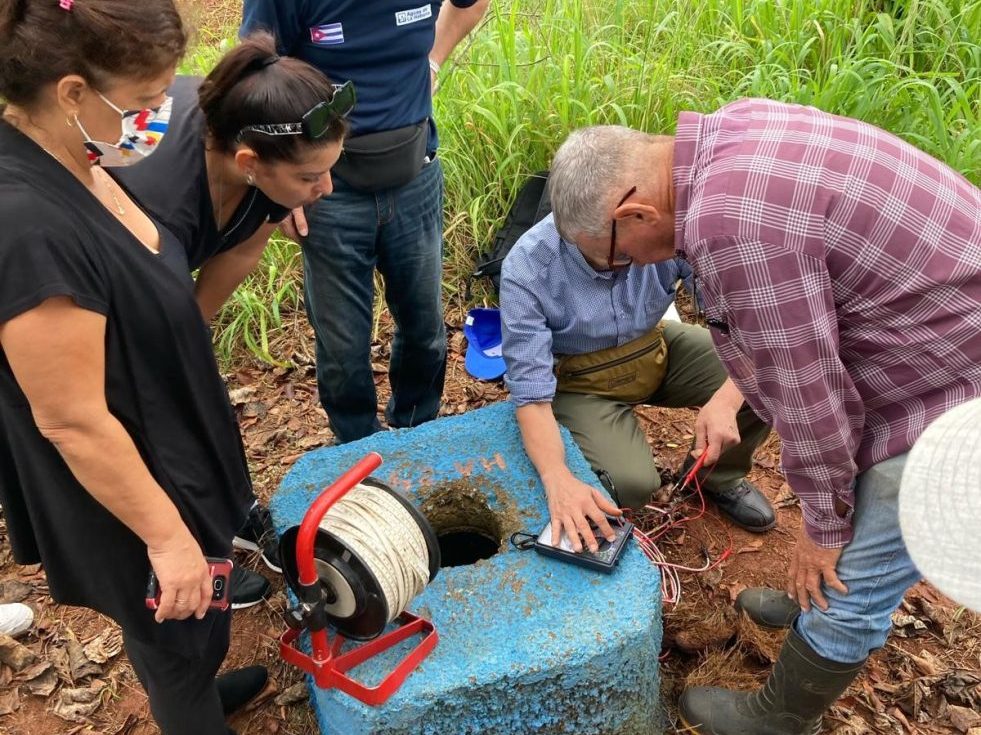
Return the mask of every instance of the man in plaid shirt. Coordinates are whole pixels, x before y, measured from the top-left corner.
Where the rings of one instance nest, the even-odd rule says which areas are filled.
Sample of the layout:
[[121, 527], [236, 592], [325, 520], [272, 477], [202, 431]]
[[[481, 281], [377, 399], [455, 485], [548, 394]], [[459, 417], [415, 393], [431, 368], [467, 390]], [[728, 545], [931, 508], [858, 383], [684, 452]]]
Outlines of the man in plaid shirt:
[[694, 688], [683, 694], [680, 713], [692, 732], [708, 735], [817, 733], [822, 715], [859, 672], [871, 651], [885, 644], [893, 612], [919, 575], [903, 543], [897, 516], [897, 494], [906, 453], [925, 427], [948, 409], [981, 394], [981, 191], [952, 169], [892, 135], [867, 124], [804, 107], [763, 100], [741, 100], [710, 115], [682, 113], [675, 136], [654, 136], [610, 125], [574, 132], [555, 156], [550, 183], [555, 222], [562, 236], [586, 251], [645, 264], [682, 256], [692, 267], [716, 351], [747, 402], [782, 437], [782, 470], [801, 501], [804, 520], [782, 595], [755, 590], [757, 605], [746, 610], [760, 621], [792, 627], [776, 667], [761, 692], [738, 693], [716, 688]]

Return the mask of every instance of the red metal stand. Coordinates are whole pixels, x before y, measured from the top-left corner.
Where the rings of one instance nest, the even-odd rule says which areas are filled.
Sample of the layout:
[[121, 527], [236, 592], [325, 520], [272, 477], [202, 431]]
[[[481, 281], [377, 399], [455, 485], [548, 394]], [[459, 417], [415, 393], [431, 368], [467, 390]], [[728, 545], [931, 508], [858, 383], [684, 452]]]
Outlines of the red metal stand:
[[[296, 643], [303, 630], [290, 628], [280, 638], [280, 654], [283, 659], [312, 675], [318, 687], [338, 689], [371, 706], [381, 705], [395, 693], [407, 677], [433, 649], [438, 641], [438, 635], [431, 622], [404, 611], [397, 619], [399, 627], [343, 654], [341, 650], [347, 639], [337, 633], [331, 641], [325, 628], [309, 630], [313, 654], [308, 655], [297, 648]], [[314, 546], [319, 525], [329, 508], [380, 465], [383, 459], [376, 453], [370, 453], [320, 494], [305, 514], [297, 536], [296, 557], [300, 585], [311, 587], [319, 584], [314, 555]], [[346, 672], [367, 660], [416, 634], [424, 636], [415, 648], [375, 687], [369, 687], [347, 676]]]
[[[405, 612], [398, 619], [402, 626], [345, 654], [338, 655], [345, 641], [344, 637], [336, 634], [327, 652], [314, 652], [314, 656], [308, 656], [293, 645], [302, 631], [289, 629], [280, 637], [280, 654], [284, 660], [312, 674], [318, 687], [326, 689], [336, 688], [371, 706], [381, 705], [395, 693], [407, 677], [433, 649], [438, 641], [438, 636], [432, 623], [424, 619]], [[423, 633], [425, 637], [376, 687], [369, 687], [347, 676], [346, 671], [417, 633]]]

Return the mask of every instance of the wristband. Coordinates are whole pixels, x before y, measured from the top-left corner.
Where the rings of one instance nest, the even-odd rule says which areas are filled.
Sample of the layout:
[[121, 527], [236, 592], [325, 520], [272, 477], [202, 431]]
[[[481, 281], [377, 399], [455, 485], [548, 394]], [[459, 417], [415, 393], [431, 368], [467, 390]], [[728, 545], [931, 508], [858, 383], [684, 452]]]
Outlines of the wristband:
[[429, 66], [434, 75], [435, 74], [438, 75], [440, 70], [440, 64], [432, 58], [428, 59]]

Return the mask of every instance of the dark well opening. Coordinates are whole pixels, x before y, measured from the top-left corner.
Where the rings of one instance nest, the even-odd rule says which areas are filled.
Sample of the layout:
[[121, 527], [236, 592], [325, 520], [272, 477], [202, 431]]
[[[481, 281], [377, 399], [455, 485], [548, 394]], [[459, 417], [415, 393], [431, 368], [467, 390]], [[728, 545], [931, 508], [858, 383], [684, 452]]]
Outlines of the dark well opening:
[[438, 486], [424, 500], [420, 509], [432, 526], [436, 534], [440, 551], [442, 567], [448, 567], [469, 565], [490, 558], [499, 552], [504, 534], [502, 519], [491, 508], [486, 495], [465, 478]]
[[439, 533], [437, 537], [441, 556], [441, 567], [447, 567], [469, 565], [481, 560], [488, 559], [496, 554], [500, 544], [499, 540], [478, 530], [470, 529], [455, 529]]

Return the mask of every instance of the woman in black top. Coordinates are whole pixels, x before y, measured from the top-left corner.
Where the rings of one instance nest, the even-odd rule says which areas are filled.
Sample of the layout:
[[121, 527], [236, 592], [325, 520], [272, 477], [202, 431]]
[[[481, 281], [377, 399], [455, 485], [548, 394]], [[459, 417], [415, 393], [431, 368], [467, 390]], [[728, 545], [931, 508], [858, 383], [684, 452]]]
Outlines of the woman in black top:
[[186, 250], [191, 269], [201, 268], [196, 282], [197, 299], [208, 322], [257, 262], [272, 232], [289, 213], [332, 193], [330, 170], [339, 158], [346, 125], [343, 118], [354, 105], [354, 89], [349, 83], [336, 91], [328, 78], [312, 66], [295, 58], [277, 56], [274, 37], [260, 32], [246, 38], [223, 58], [206, 78], [178, 77], [169, 91], [174, 100], [170, 129], [154, 155], [135, 165], [113, 173], [157, 218], [178, 234]]
[[[168, 91], [174, 101], [169, 131], [152, 156], [133, 166], [113, 170], [113, 175], [161, 222], [181, 238], [191, 270], [200, 269], [195, 283], [196, 299], [208, 322], [257, 263], [272, 233], [291, 210], [307, 205], [332, 192], [330, 170], [338, 159], [346, 129], [344, 118], [354, 104], [354, 90], [349, 84], [336, 92], [329, 79], [314, 67], [297, 59], [277, 56], [273, 37], [259, 32], [247, 38], [222, 58], [207, 78], [179, 76]], [[260, 551], [269, 568], [280, 572], [277, 547], [267, 510], [256, 503], [234, 540], [237, 546]], [[284, 130], [282, 125], [303, 121], [307, 123]], [[240, 580], [245, 570], [235, 570]]]
[[[127, 653], [149, 697], [152, 712], [166, 735], [225, 735], [224, 714], [265, 683], [265, 670], [238, 672], [222, 684], [214, 678], [228, 647], [229, 614], [208, 611], [213, 586], [204, 556], [229, 556], [232, 536], [249, 510], [252, 492], [241, 441], [192, 288], [185, 251], [175, 236], [148, 215], [97, 163], [123, 163], [151, 152], [166, 128], [168, 87], [187, 40], [172, 0], [8, 0], [0, 5], [0, 96], [7, 100], [0, 119], [0, 494], [15, 558], [20, 563], [43, 563], [52, 597], [59, 603], [87, 606], [116, 620], [122, 628]], [[145, 607], [147, 578], [153, 568], [163, 592], [156, 614]]]

